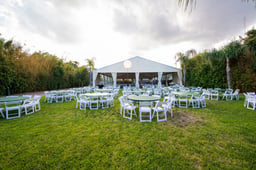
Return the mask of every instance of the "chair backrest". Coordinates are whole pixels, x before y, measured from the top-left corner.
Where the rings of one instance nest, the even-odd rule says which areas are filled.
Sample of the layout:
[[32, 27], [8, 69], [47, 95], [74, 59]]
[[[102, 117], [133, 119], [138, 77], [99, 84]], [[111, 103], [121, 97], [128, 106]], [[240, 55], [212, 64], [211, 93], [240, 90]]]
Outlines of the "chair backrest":
[[5, 106], [8, 107], [13, 106], [17, 106], [21, 104], [23, 102], [21, 101], [11, 101], [9, 102], [5, 102]]
[[255, 95], [255, 92], [247, 92], [248, 95]]
[[159, 108], [157, 107], [162, 107], [166, 110], [168, 110], [168, 108], [169, 102], [159, 101], [161, 102], [157, 102], [155, 106], [155, 109]]
[[186, 95], [179, 95], [179, 99], [188, 99], [188, 96]]
[[256, 100], [256, 96], [254, 95], [248, 95], [248, 101], [253, 102], [255, 102]]
[[205, 96], [203, 94], [198, 98], [205, 100]]
[[233, 90], [234, 89], [226, 89], [225, 92], [225, 94], [232, 94]]
[[38, 100], [39, 99], [40, 100], [42, 96], [36, 95], [32, 98]]
[[80, 100], [83, 99], [87, 99], [89, 98], [85, 96], [80, 94], [79, 96]]
[[90, 96], [89, 99], [90, 101], [94, 101], [98, 100], [98, 97], [96, 96]]
[[201, 97], [198, 95], [193, 95], [192, 94], [191, 99], [199, 99]]
[[32, 98], [32, 95], [23, 95], [23, 97], [27, 97]]
[[33, 98], [33, 101], [37, 103], [40, 102], [41, 96], [37, 95], [36, 94]]
[[88, 97], [84, 96], [82, 97], [80, 97], [80, 102], [89, 102], [89, 101]]
[[202, 90], [204, 95], [208, 95], [210, 92], [208, 90], [204, 89]]
[[213, 90], [210, 92], [214, 95], [217, 95], [219, 93], [218, 90]]
[[34, 102], [34, 99], [30, 98], [31, 99], [27, 99], [23, 101], [23, 105], [29, 104]]
[[207, 88], [207, 91], [210, 92], [214, 89], [211, 88]]
[[152, 108], [152, 102], [140, 102], [139, 105], [139, 107], [147, 107]]
[[239, 94], [240, 89], [236, 89], [234, 93], [232, 94], [236, 95]]

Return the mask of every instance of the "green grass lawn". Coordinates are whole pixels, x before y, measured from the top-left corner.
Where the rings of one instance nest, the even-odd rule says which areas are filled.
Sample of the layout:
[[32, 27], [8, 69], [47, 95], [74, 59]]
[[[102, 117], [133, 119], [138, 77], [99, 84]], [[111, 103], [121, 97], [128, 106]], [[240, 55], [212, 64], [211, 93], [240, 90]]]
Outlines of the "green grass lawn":
[[233, 169], [256, 169], [256, 111], [246, 109], [243, 105], [243, 97], [238, 101], [213, 101], [207, 100], [207, 108], [203, 109], [184, 109], [174, 108], [174, 118], [168, 117], [168, 122], [157, 122], [155, 117], [152, 123], [140, 123], [139, 118], [133, 117], [133, 120], [124, 119], [120, 114], [120, 107], [119, 102], [116, 98], [114, 107], [107, 109], [81, 111], [75, 108], [75, 101], [67, 103], [56, 103], [50, 104], [41, 102], [41, 111], [20, 118], [8, 120], [0, 118], [0, 169]]

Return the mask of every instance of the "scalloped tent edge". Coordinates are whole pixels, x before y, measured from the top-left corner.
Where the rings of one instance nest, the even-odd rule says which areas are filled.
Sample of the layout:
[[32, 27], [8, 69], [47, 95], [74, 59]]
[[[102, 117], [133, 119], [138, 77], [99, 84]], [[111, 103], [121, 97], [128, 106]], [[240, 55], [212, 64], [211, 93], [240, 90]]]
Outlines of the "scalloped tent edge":
[[[113, 79], [113, 86], [116, 87], [117, 82], [116, 84], [117, 75], [119, 74], [130, 73], [128, 74], [134, 73], [136, 78], [136, 82], [135, 84], [137, 88], [139, 85], [139, 77], [140, 73], [147, 73], [151, 74], [156, 73], [158, 74], [158, 80], [161, 80], [162, 78], [163, 73], [171, 73], [173, 78], [173, 82], [177, 83], [178, 84], [182, 84], [181, 79], [181, 70], [178, 68], [159, 63], [154, 61], [150, 60], [137, 56], [136, 56], [120, 62], [103, 67], [93, 71], [93, 87], [95, 87], [98, 74], [105, 74], [110, 73]], [[132, 64], [130, 68], [126, 70], [123, 63], [128, 60], [132, 63]], [[158, 81], [158, 87], [162, 87], [161, 81]]]

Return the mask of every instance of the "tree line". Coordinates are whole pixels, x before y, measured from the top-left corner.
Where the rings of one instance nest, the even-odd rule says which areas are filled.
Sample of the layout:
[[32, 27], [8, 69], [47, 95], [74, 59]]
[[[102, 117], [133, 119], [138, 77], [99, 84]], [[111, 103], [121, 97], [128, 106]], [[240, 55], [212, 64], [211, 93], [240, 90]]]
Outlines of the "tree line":
[[190, 50], [185, 53], [176, 53], [176, 62], [180, 61], [181, 65], [182, 72], [183, 78], [183, 84], [187, 86], [198, 86], [206, 88], [208, 87], [215, 88], [237, 88], [243, 91], [256, 91], [256, 30], [251, 28], [245, 35], [245, 37], [240, 37], [240, 40], [235, 40], [229, 43], [220, 49], [216, 49], [206, 50], [203, 52], [195, 55], [195, 50]]
[[79, 68], [79, 63], [75, 61], [71, 61], [65, 62], [64, 59], [61, 59], [54, 55], [50, 54], [46, 52], [35, 52], [31, 54], [23, 50], [23, 48], [20, 44], [16, 43], [12, 40], [6, 40], [0, 37], [0, 95], [6, 95], [9, 88], [11, 94], [24, 92], [39, 91], [58, 89], [85, 86], [89, 85], [89, 78], [90, 74], [88, 70], [87, 66], [80, 66]]

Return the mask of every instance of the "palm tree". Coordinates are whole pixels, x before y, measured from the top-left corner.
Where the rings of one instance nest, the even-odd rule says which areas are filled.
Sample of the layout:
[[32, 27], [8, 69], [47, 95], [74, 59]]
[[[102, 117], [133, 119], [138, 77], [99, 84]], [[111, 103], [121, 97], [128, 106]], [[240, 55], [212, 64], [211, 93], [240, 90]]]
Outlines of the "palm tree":
[[195, 7], [196, 3], [196, 0], [178, 0], [178, 5], [182, 6], [182, 8], [183, 6], [186, 11], [189, 6], [190, 6], [192, 11], [193, 7]]
[[0, 41], [0, 53], [3, 58], [4, 55], [9, 57], [11, 52], [15, 51], [14, 50], [13, 41], [11, 40], [6, 41], [5, 39], [1, 38]]
[[243, 55], [244, 49], [240, 42], [238, 41], [234, 41], [225, 46], [221, 49], [220, 50], [214, 49], [210, 52], [206, 53], [206, 55], [205, 57], [209, 60], [211, 60], [211, 62], [215, 61], [222, 62], [226, 62], [226, 76], [227, 80], [228, 88], [232, 88], [231, 85], [231, 77], [230, 75], [231, 71], [230, 64], [230, 60], [236, 59]]
[[188, 56], [190, 58], [195, 57], [193, 56], [197, 55], [197, 53], [195, 49], [191, 49], [187, 51], [186, 52], [186, 56]]
[[94, 71], [95, 67], [94, 68], [95, 63], [94, 60], [97, 60], [95, 59], [97, 58], [93, 57], [90, 59], [86, 59], [87, 65], [86, 65], [88, 69], [89, 67], [90, 75], [90, 79], [89, 83], [90, 81], [90, 87], [91, 85], [91, 76], [92, 78], [91, 73], [93, 69]]
[[189, 57], [188, 59], [188, 56], [183, 53], [180, 52], [175, 55], [176, 63], [179, 62], [180, 62], [183, 73], [183, 83], [185, 87], [186, 77], [186, 65], [188, 61]]
[[238, 41], [234, 41], [230, 43], [223, 48], [224, 55], [223, 56], [223, 57], [226, 61], [226, 68], [227, 78], [228, 88], [231, 88], [231, 79], [230, 72], [231, 74], [230, 64], [230, 60], [238, 58], [242, 55], [244, 50], [240, 42]]
[[175, 59], [176, 59], [176, 63], [179, 62], [180, 62], [182, 68], [183, 74], [183, 82], [185, 87], [186, 79], [186, 66], [188, 62], [189, 58], [190, 58], [194, 57], [197, 53], [196, 50], [192, 49], [187, 51], [186, 52], [185, 54], [180, 52], [176, 54]]

